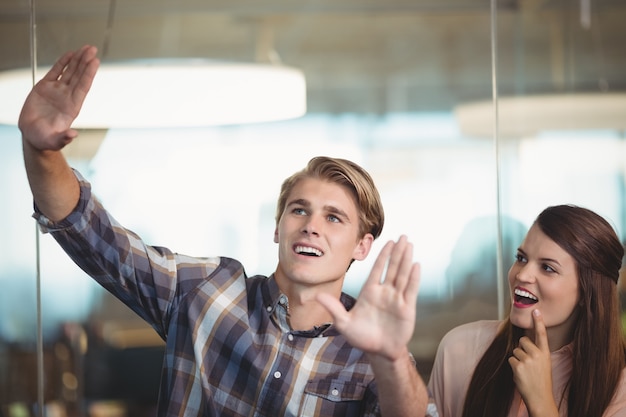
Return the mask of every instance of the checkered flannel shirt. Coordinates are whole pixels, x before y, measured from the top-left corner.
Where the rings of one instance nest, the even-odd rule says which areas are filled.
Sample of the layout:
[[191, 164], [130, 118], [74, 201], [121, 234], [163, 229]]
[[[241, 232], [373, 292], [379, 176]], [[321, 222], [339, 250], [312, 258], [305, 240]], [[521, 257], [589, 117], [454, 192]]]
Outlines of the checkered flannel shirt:
[[[149, 323], [167, 343], [159, 397], [158, 416], [269, 416], [380, 416], [373, 372], [363, 352], [350, 346], [334, 327], [326, 326], [305, 331], [292, 331], [287, 322], [287, 299], [279, 290], [273, 277], [256, 276], [248, 278], [240, 262], [227, 258], [199, 258], [180, 255], [165, 248], [147, 245], [134, 233], [124, 228], [106, 211], [92, 194], [90, 184], [76, 171], [81, 187], [80, 201], [74, 211], [64, 220], [54, 224], [35, 208], [35, 216], [42, 231], [51, 234], [80, 268]], [[340, 299], [348, 310], [355, 300], [344, 293]]]

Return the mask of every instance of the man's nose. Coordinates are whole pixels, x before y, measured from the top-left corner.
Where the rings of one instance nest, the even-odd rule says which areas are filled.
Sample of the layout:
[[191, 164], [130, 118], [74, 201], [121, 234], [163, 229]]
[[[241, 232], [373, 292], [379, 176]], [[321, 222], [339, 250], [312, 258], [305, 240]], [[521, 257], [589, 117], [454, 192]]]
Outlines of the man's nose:
[[315, 234], [315, 235], [319, 234], [320, 227], [320, 216], [319, 216], [312, 215], [308, 216], [306, 221], [304, 224], [303, 229], [302, 231], [308, 234]]

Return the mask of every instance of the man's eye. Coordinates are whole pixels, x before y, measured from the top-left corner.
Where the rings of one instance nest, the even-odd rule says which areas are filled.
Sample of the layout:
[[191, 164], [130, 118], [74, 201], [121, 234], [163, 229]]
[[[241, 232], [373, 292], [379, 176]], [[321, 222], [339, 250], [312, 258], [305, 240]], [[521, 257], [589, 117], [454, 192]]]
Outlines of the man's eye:
[[302, 208], [295, 208], [293, 211], [294, 214], [301, 215], [306, 215], [306, 210]]
[[333, 215], [329, 215], [328, 218], [329, 221], [332, 222], [339, 223], [341, 221], [338, 217]]

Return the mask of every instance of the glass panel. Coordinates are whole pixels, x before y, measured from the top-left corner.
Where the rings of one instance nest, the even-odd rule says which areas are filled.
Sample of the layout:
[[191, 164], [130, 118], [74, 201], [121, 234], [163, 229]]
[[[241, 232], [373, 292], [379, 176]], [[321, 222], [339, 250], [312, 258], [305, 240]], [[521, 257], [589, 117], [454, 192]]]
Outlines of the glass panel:
[[[496, 317], [496, 262], [494, 257], [497, 216], [494, 142], [464, 137], [453, 112], [457, 103], [491, 97], [489, 8], [485, 2], [446, 4], [447, 10], [388, 1], [383, 5], [323, 3], [318, 11], [276, 3], [280, 14], [233, 4], [219, 8], [183, 6], [174, 11], [150, 2], [151, 14], [142, 13], [134, 4], [110, 2], [111, 10], [75, 3], [57, 15], [48, 4], [38, 7], [38, 61], [49, 65], [59, 54], [89, 41], [99, 47], [103, 63], [127, 59], [159, 57], [206, 57], [224, 60], [276, 60], [303, 69], [307, 77], [308, 113], [302, 119], [272, 123], [223, 127], [144, 130], [133, 129], [84, 132], [66, 151], [71, 163], [91, 181], [96, 194], [124, 225], [140, 234], [147, 242], [193, 255], [224, 255], [241, 259], [249, 274], [270, 274], [276, 266], [276, 248], [273, 242], [275, 203], [281, 180], [303, 166], [310, 157], [321, 154], [351, 158], [368, 169], [379, 186], [386, 210], [386, 226], [367, 261], [353, 264], [346, 278], [345, 291], [356, 296], [384, 242], [406, 232], [415, 243], [415, 258], [422, 262], [423, 274], [415, 336], [410, 347], [426, 380], [438, 341], [447, 329], [467, 319]], [[60, 413], [94, 415], [115, 413], [136, 416], [153, 412], [163, 345], [151, 329], [72, 265], [48, 235], [41, 237], [43, 294], [46, 364], [52, 371], [45, 383], [56, 390], [46, 401], [46, 408]], [[467, 250], [467, 235], [476, 234], [482, 245]], [[481, 257], [480, 268], [491, 272], [479, 275], [473, 257]], [[173, 194], [194, 199], [172, 198]]]
[[[28, 189], [26, 177], [23, 167], [20, 135], [17, 127], [0, 126], [0, 190], [4, 202], [0, 206], [0, 214], [5, 220], [0, 228], [0, 250], [2, 254], [0, 261], [0, 284], [3, 289], [0, 293], [0, 380], [0, 412], [10, 416], [24, 415], [34, 410], [38, 400], [37, 367], [37, 332], [36, 231], [35, 226], [29, 215], [32, 211], [32, 199], [23, 191]], [[50, 395], [51, 391], [46, 391], [46, 395]]]
[[[223, 4], [111, 2], [107, 3], [49, 2], [37, 5], [37, 61], [46, 66], [62, 53], [88, 42], [98, 46], [103, 63], [153, 57], [198, 57], [222, 60], [277, 62], [301, 68], [307, 76], [308, 114], [297, 120], [250, 125], [144, 130], [82, 131], [79, 140], [66, 150], [69, 160], [92, 182], [95, 193], [122, 223], [149, 242], [196, 256], [223, 255], [241, 259], [249, 275], [272, 273], [277, 261], [273, 239], [275, 202], [281, 181], [316, 154], [351, 158], [369, 170], [379, 186], [386, 210], [386, 225], [368, 260], [351, 266], [344, 290], [356, 296], [382, 244], [404, 232], [413, 240], [423, 272], [415, 334], [410, 347], [426, 380], [439, 339], [454, 325], [473, 320], [497, 318], [507, 299], [505, 273], [529, 224], [543, 207], [562, 201], [586, 205], [611, 218], [623, 237], [626, 223], [624, 187], [624, 126], [561, 128], [552, 126], [516, 134], [505, 97], [530, 97], [540, 93], [611, 92], [624, 88], [624, 7], [617, 2], [594, 3], [590, 19], [572, 2], [524, 3], [501, 2], [498, 18], [498, 90], [501, 95], [499, 143], [494, 147], [489, 3], [484, 1], [386, 2], [317, 2], [315, 8], [276, 1], [261, 6], [232, 1]], [[46, 415], [153, 415], [164, 344], [151, 329], [75, 267], [49, 237], [40, 236]], [[10, 416], [36, 415], [35, 290], [37, 254], [31, 202], [22, 165], [19, 133], [14, 126], [0, 126], [0, 190], [6, 198], [4, 219], [0, 276], [5, 288], [0, 298], [3, 315], [0, 352], [0, 412]], [[25, 1], [4, 4], [0, 40], [2, 69], [25, 67], [30, 64]], [[488, 103], [487, 110], [473, 118], [480, 130], [469, 130], [461, 111], [473, 102]]]
[[[0, 226], [0, 317], [0, 399], [0, 415], [9, 416], [34, 415], [37, 409], [37, 401], [39, 396], [37, 338], [37, 272], [36, 229], [30, 214], [32, 210], [32, 199], [25, 191], [28, 187], [24, 170], [20, 134], [16, 126], [0, 125], [0, 193], [2, 200], [0, 207], [0, 217], [4, 220]], [[26, 1], [0, 6], [3, 10], [0, 14], [0, 71], [23, 65], [27, 67], [30, 60], [29, 38], [30, 22]], [[51, 397], [52, 391], [48, 388], [44, 393], [47, 398]], [[3, 101], [10, 98], [2, 96]]]
[[624, 94], [626, 58], [623, 42], [626, 37], [626, 27], [621, 23], [626, 16], [626, 8], [621, 2], [592, 2], [584, 0], [579, 2], [554, 2], [521, 8], [519, 13], [499, 13], [499, 56], [500, 150], [501, 182], [500, 197], [503, 213], [528, 225], [541, 210], [549, 205], [569, 203], [587, 207], [606, 217], [624, 241], [626, 224], [625, 191], [626, 145], [624, 133], [626, 126], [626, 98]]

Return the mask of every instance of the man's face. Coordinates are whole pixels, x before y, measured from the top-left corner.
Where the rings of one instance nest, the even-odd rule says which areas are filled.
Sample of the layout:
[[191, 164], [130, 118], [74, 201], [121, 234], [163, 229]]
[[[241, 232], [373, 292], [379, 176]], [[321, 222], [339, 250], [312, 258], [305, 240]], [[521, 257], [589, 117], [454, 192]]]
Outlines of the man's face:
[[359, 239], [359, 213], [353, 197], [344, 187], [330, 182], [311, 178], [307, 178], [298, 182], [288, 196], [286, 205], [276, 229], [274, 239], [279, 245], [279, 262], [275, 277], [280, 285], [298, 285], [309, 286], [323, 284], [329, 284], [335, 289], [342, 286], [344, 276], [352, 259], [361, 260], [367, 256], [373, 240], [371, 233]]

